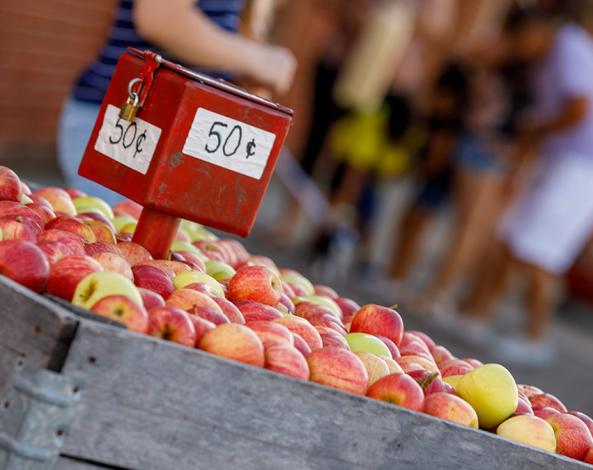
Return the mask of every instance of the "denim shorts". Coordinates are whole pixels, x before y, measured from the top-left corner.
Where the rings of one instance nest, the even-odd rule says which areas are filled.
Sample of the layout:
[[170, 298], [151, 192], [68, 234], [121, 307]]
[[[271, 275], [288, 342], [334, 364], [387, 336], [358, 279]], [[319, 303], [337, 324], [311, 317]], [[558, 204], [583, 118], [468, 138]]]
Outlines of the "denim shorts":
[[78, 175], [77, 171], [92, 131], [100, 108], [99, 104], [81, 101], [71, 98], [65, 102], [59, 124], [57, 149], [58, 153], [58, 163], [68, 186], [72, 187], [101, 198], [111, 205], [123, 199], [121, 195]]

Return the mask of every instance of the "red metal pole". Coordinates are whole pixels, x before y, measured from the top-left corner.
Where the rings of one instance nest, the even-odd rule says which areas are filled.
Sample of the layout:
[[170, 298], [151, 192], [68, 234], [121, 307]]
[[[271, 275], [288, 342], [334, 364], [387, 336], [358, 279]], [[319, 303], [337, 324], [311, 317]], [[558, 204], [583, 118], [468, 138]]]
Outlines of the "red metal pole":
[[169, 254], [170, 247], [176, 236], [180, 222], [179, 218], [154, 210], [148, 208], [144, 208], [138, 222], [132, 241], [145, 247], [152, 255], [156, 259], [167, 259]]

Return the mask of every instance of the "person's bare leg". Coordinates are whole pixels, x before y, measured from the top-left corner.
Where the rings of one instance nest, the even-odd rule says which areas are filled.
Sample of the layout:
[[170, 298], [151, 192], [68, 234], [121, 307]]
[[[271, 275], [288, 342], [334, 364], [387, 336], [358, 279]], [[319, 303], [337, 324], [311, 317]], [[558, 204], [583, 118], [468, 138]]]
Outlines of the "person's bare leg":
[[551, 320], [556, 294], [556, 289], [558, 280], [556, 276], [536, 266], [531, 265], [527, 268], [529, 279], [527, 298], [527, 337], [531, 340], [537, 341], [542, 339]]
[[431, 217], [430, 211], [418, 206], [412, 206], [408, 210], [402, 220], [399, 240], [393, 255], [391, 264], [389, 270], [389, 277], [393, 280], [401, 280], [406, 279], [419, 256], [424, 232], [425, 228], [430, 221]]
[[488, 175], [478, 175], [467, 172], [460, 172], [457, 176], [457, 208], [456, 225], [452, 243], [442, 264], [429, 290], [429, 296], [436, 299], [445, 294], [475, 263], [476, 259], [490, 240], [494, 223], [499, 204], [499, 194], [501, 186], [501, 179], [496, 176]]
[[468, 316], [478, 319], [482, 319], [486, 318], [505, 291], [512, 271], [513, 264], [510, 252], [504, 244], [500, 243], [492, 244], [492, 249], [485, 259], [484, 266], [476, 285], [463, 306], [463, 312]]

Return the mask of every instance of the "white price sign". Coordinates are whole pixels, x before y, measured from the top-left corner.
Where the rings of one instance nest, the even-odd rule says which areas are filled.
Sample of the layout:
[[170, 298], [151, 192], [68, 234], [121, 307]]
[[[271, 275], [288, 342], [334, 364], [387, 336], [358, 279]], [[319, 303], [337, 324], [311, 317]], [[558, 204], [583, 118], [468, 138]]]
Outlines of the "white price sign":
[[95, 143], [95, 150], [142, 174], [146, 174], [151, 161], [161, 133], [161, 129], [141, 119], [137, 118], [129, 122], [119, 117], [120, 109], [112, 105], [108, 105], [104, 116], [103, 123]]
[[253, 178], [260, 179], [262, 175], [276, 138], [275, 134], [203, 108], [198, 108], [183, 148], [183, 153], [190, 156]]

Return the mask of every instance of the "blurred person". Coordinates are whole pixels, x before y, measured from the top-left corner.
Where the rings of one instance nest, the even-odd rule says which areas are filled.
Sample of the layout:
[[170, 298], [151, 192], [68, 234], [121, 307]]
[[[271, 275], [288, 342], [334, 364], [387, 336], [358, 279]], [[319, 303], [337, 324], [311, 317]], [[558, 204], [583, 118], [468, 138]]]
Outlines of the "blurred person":
[[452, 61], [444, 67], [432, 91], [428, 114], [425, 119], [426, 142], [421, 150], [415, 173], [415, 178], [418, 188], [413, 200], [403, 216], [400, 232], [388, 272], [388, 289], [396, 288], [406, 281], [412, 269], [418, 260], [422, 247], [423, 237], [435, 213], [442, 208], [449, 199], [451, 190], [453, 173], [453, 155], [463, 128], [463, 118], [468, 99], [468, 79], [465, 67]]
[[554, 17], [537, 10], [527, 9], [510, 16], [507, 28], [514, 54], [519, 58], [533, 63], [533, 75], [534, 109], [532, 118], [524, 124], [522, 133], [524, 144], [536, 150], [531, 152], [526, 151], [515, 172], [514, 181], [523, 185], [504, 214], [499, 227], [500, 246], [490, 254], [497, 263], [489, 267], [486, 277], [466, 306], [466, 313], [475, 319], [485, 319], [506, 286], [511, 268], [517, 268], [527, 279], [528, 287], [526, 303], [527, 317], [526, 335], [522, 338], [507, 338], [499, 342], [500, 352], [505, 358], [544, 363], [552, 357], [553, 350], [546, 341], [545, 335], [555, 305], [556, 289], [559, 279], [571, 266], [593, 233], [593, 51], [593, 39], [587, 31], [573, 23], [562, 24]]
[[281, 94], [287, 91], [291, 84], [296, 65], [294, 58], [287, 49], [259, 43], [240, 36], [236, 33], [240, 24], [240, 16], [244, 6], [244, 0], [167, 0], [120, 0], [114, 15], [113, 25], [105, 44], [97, 57], [79, 76], [70, 98], [65, 104], [59, 125], [58, 146], [59, 164], [68, 184], [112, 202], [120, 196], [103, 187], [77, 175], [77, 170], [96, 119], [103, 98], [120, 55], [129, 47], [153, 50], [209, 74], [230, 80], [242, 77], [253, 81]]
[[503, 133], [502, 125], [509, 112], [509, 103], [507, 91], [500, 77], [488, 70], [481, 70], [471, 79], [469, 105], [458, 144], [454, 150], [454, 176], [455, 217], [452, 236], [449, 246], [445, 250], [445, 257], [426, 293], [422, 294], [415, 306], [426, 313], [444, 313], [455, 309], [454, 286], [474, 268], [491, 239], [500, 206], [502, 188], [505, 181], [506, 167], [505, 161], [507, 141]]

